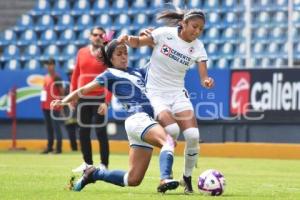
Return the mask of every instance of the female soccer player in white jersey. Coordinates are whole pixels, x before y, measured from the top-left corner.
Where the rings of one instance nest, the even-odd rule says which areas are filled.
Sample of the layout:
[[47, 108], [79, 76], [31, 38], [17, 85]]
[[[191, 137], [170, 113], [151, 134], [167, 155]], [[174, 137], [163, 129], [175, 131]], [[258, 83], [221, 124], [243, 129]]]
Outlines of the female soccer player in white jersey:
[[192, 193], [193, 191], [191, 180], [192, 171], [197, 162], [199, 149], [199, 132], [196, 119], [194, 113], [193, 108], [184, 85], [184, 78], [187, 70], [195, 63], [197, 63], [202, 85], [207, 88], [211, 88], [214, 84], [214, 80], [208, 76], [206, 63], [207, 59], [207, 55], [202, 42], [197, 38], [202, 34], [205, 23], [205, 14], [200, 10], [195, 9], [184, 12], [182, 11], [165, 11], [159, 14], [158, 19], [164, 20], [167, 26], [158, 28], [153, 30], [150, 37], [146, 35], [140, 36], [134, 36], [124, 35], [118, 38], [120, 42], [124, 42], [132, 47], [138, 47], [146, 45], [153, 47], [153, 51], [150, 60], [150, 65], [146, 77], [146, 87], [147, 95], [154, 109], [156, 118], [169, 134], [176, 140], [181, 130], [186, 141], [185, 152], [185, 160], [183, 178], [183, 182], [185, 186], [185, 193]]
[[[159, 159], [161, 179], [157, 191], [164, 193], [165, 191], [178, 188], [179, 182], [171, 178], [171, 174], [173, 162], [174, 143], [171, 137], [165, 132], [164, 128], [152, 119], [153, 111], [149, 101], [144, 93], [145, 89], [145, 84], [143, 76], [143, 71], [128, 68], [128, 58], [127, 47], [123, 44], [119, 44], [117, 40], [113, 40], [106, 46], [106, 50], [102, 49], [104, 61], [110, 68], [98, 76], [95, 80], [71, 93], [62, 100], [57, 100], [52, 102], [52, 106], [60, 106], [75, 100], [82, 94], [87, 93], [104, 86], [116, 96], [122, 104], [125, 110], [128, 112], [129, 116], [125, 121], [125, 127], [130, 145], [129, 158], [129, 171], [112, 170], [98, 169], [92, 166], [86, 169], [83, 175], [72, 187], [73, 190], [78, 191], [82, 190], [87, 184], [100, 180], [121, 186], [138, 186], [143, 179], [150, 162], [153, 146], [161, 148]], [[104, 114], [108, 106], [104, 103], [100, 105], [99, 113]]]

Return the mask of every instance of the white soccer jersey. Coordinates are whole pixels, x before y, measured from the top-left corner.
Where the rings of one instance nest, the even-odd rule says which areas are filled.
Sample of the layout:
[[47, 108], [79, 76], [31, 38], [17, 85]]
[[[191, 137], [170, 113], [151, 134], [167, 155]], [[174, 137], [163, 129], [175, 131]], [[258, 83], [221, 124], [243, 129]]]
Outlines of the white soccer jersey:
[[146, 88], [151, 90], [152, 89], [163, 91], [172, 91], [184, 88], [184, 79], [186, 72], [195, 62], [206, 61], [207, 59], [207, 55], [202, 42], [197, 39], [193, 42], [189, 43], [181, 39], [178, 35], [178, 28], [174, 27], [163, 27], [155, 29], [152, 33], [152, 36], [155, 44], [150, 61], [150, 65], [147, 73], [146, 82]]

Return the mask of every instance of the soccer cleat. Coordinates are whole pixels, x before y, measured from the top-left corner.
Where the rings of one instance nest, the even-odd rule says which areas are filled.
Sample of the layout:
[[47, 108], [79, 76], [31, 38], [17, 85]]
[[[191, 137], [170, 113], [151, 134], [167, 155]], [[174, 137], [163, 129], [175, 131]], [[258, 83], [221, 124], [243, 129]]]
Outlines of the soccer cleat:
[[81, 178], [74, 184], [71, 183], [71, 180], [70, 182], [72, 186], [72, 190], [77, 191], [81, 191], [87, 184], [91, 183], [95, 183], [95, 180], [93, 178], [93, 172], [97, 171], [95, 170], [97, 169], [93, 166], [91, 166], [87, 168], [84, 172]]
[[99, 170], [100, 168], [101, 172], [103, 170], [107, 170], [107, 166], [103, 165], [105, 164], [100, 163], [98, 167]]
[[184, 193], [186, 194], [190, 194], [194, 192], [192, 186], [192, 182], [191, 178], [192, 179], [190, 175], [189, 177], [183, 176], [183, 178], [181, 182], [181, 185], [185, 187], [184, 189]]
[[76, 168], [72, 169], [72, 172], [77, 173], [84, 172], [84, 170], [88, 169], [86, 168], [93, 166], [86, 163], [84, 161], [81, 165]]
[[176, 189], [179, 185], [179, 182], [175, 180], [171, 179], [164, 179], [166, 180], [162, 180], [160, 184], [157, 188], [157, 192], [161, 193], [165, 193], [168, 190], [172, 190]]

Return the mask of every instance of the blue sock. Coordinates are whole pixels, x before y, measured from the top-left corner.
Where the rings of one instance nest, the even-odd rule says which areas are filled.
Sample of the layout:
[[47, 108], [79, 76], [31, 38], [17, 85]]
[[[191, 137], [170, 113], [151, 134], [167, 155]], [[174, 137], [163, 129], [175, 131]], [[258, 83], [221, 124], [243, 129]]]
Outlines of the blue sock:
[[97, 169], [93, 174], [94, 181], [95, 180], [101, 180], [110, 183], [120, 186], [124, 187], [124, 179], [123, 181], [124, 176], [126, 173], [125, 171], [117, 170], [109, 171], [111, 170], [101, 170]]
[[161, 151], [160, 154], [159, 162], [160, 166], [160, 176], [161, 180], [168, 179], [170, 178], [172, 169], [173, 161], [173, 153], [172, 151], [164, 150], [166, 151]]

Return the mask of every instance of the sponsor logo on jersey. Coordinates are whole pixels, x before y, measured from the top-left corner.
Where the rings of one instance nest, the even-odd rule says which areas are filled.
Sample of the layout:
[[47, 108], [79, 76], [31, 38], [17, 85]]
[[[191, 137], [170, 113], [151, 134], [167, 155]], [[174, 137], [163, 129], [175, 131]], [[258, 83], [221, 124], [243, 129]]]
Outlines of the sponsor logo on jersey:
[[162, 46], [160, 52], [164, 55], [172, 59], [181, 64], [188, 66], [190, 65], [191, 57], [185, 55], [172, 48], [165, 44], [163, 45]]

